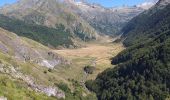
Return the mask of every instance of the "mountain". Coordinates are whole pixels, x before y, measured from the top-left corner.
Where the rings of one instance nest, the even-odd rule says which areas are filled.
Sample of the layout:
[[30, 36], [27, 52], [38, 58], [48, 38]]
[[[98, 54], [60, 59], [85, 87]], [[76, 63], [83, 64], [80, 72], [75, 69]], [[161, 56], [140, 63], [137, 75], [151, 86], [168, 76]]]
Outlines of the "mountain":
[[[96, 4], [91, 4], [84, 2], [80, 2], [70, 1], [65, 3], [72, 9], [72, 13], [73, 12], [80, 16], [85, 20], [94, 28], [100, 33], [103, 34], [111, 35], [113, 36], [117, 34], [117, 33], [124, 25], [126, 23], [131, 19], [136, 16], [140, 13], [144, 11], [145, 10], [142, 6], [136, 7], [138, 6], [130, 7], [126, 6], [124, 7], [106, 8], [100, 5]], [[148, 6], [151, 7], [152, 5]]]
[[29, 38], [38, 42], [42, 44], [47, 46], [56, 48], [56, 47], [60, 46], [69, 47], [73, 47], [71, 46], [77, 47], [77, 45], [79, 45], [72, 41], [73, 35], [71, 35], [70, 31], [64, 30], [66, 28], [62, 25], [57, 27], [59, 28], [58, 29], [54, 28], [50, 28], [45, 26], [34, 24], [28, 24], [23, 21], [17, 19], [11, 18], [6, 17], [8, 16], [0, 15], [1, 20], [0, 21], [0, 27], [4, 28], [5, 29], [16, 33], [17, 35]]
[[[7, 5], [1, 8], [0, 13], [11, 18], [15, 18], [24, 21], [25, 23], [32, 24], [36, 24], [52, 28], [61, 29], [62, 26], [64, 28], [61, 30], [65, 31], [71, 35], [69, 36], [71, 36], [79, 38], [84, 41], [93, 40], [93, 39], [97, 39], [99, 35], [97, 33], [93, 27], [92, 27], [85, 21], [80, 17], [70, 11], [64, 4], [59, 1], [61, 0], [19, 0], [19, 1], [11, 5]], [[73, 37], [69, 37], [71, 38]]]
[[170, 1], [168, 0], [159, 0], [157, 4], [158, 7], [161, 7], [162, 5], [163, 8], [170, 3]]
[[144, 100], [164, 100], [169, 99], [170, 93], [169, 88], [170, 90], [170, 86], [169, 84], [170, 80], [169, 76], [170, 74], [169, 70], [170, 70], [170, 25], [170, 4], [167, 4], [167, 0], [160, 0], [155, 6], [136, 17], [131, 20], [123, 29], [124, 35], [123, 33], [124, 44], [129, 47], [116, 56], [117, 57], [112, 58], [112, 64], [116, 65], [116, 67], [105, 70], [103, 73], [99, 74], [97, 78], [93, 81], [91, 80], [86, 82], [86, 86], [97, 94], [99, 100]]
[[[23, 21], [27, 23], [32, 23], [40, 25], [43, 25], [48, 27], [57, 28], [62, 25], [66, 28], [64, 29], [69, 31], [74, 37], [78, 37], [83, 40], [85, 41], [89, 40], [93, 40], [99, 39], [101, 34], [111, 35], [114, 36], [129, 20], [145, 10], [142, 6], [136, 7], [138, 6], [131, 7], [111, 8], [106, 8], [102, 6], [95, 4], [91, 4], [83, 2], [79, 2], [72, 0], [20, 0], [16, 3], [11, 5], [7, 5], [3, 7], [0, 9], [0, 13], [4, 15], [9, 17], [18, 19]], [[98, 34], [101, 33], [100, 35]]]
[[[73, 48], [79, 47], [82, 42], [94, 40], [98, 40], [106, 34], [112, 34], [111, 30], [115, 34], [124, 24], [134, 16], [143, 11], [143, 8], [131, 7], [133, 8], [126, 7], [117, 9], [113, 8], [107, 9], [101, 6], [83, 3], [85, 5], [89, 7], [88, 12], [84, 12], [83, 5], [77, 5], [77, 3], [69, 0], [64, 1], [60, 0], [18, 0], [18, 2], [0, 8], [0, 75], [0, 100], [2, 95], [3, 97], [8, 99], [17, 100], [25, 100], [29, 99], [44, 100], [54, 100], [58, 99], [75, 100], [91, 100], [96, 99], [95, 95], [87, 90], [84, 85], [84, 75], [87, 76], [82, 67], [85, 65], [81, 63], [81, 68], [77, 61], [82, 58], [73, 59], [73, 62], [64, 58], [60, 55], [56, 53], [53, 49], [62, 46], [62, 47]], [[103, 28], [109, 22], [118, 20], [120, 15], [122, 18], [120, 18], [121, 22], [110, 23], [112, 27], [108, 26]], [[71, 77], [72, 73], [76, 72], [80, 71], [80, 77], [76, 74]], [[127, 13], [126, 17], [129, 17], [123, 21], [123, 14], [123, 13]], [[91, 13], [97, 20], [89, 18]], [[87, 63], [91, 60], [88, 56]], [[91, 24], [92, 20], [95, 22]], [[113, 26], [116, 23], [118, 25]], [[118, 14], [114, 16], [114, 14]]]

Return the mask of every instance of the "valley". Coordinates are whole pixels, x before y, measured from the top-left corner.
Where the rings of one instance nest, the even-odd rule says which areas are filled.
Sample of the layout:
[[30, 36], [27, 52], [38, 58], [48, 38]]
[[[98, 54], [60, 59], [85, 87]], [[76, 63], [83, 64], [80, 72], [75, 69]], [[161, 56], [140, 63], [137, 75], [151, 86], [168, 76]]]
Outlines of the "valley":
[[[111, 41], [116, 40], [109, 37], [103, 37], [103, 40], [99, 41], [83, 42], [80, 43], [84, 46], [81, 48], [74, 48], [70, 49], [68, 48], [56, 49], [47, 47], [39, 43], [27, 38], [19, 36], [13, 33], [2, 28], [0, 28], [0, 70], [0, 74], [1, 88], [5, 88], [5, 92], [0, 91], [0, 95], [10, 98], [14, 97], [14, 100], [18, 100], [21, 95], [21, 98], [31, 98], [25, 94], [30, 90], [34, 90], [29, 95], [34, 95], [30, 97], [35, 98], [48, 99], [54, 100], [54, 97], [61, 98], [66, 98], [66, 100], [77, 100], [81, 98], [85, 100], [91, 95], [92, 100], [96, 100], [95, 94], [89, 92], [85, 86], [85, 82], [91, 79], [95, 79], [97, 75], [106, 69], [112, 67], [110, 59], [111, 57], [115, 56], [124, 49], [123, 44], [121, 43], [114, 43]], [[83, 69], [87, 66], [93, 66], [94, 70], [90, 75]], [[23, 94], [17, 93], [13, 95], [8, 95], [8, 92], [11, 92], [11, 88], [13, 92], [14, 91], [18, 91], [23, 92]], [[22, 86], [17, 89], [16, 86]], [[49, 98], [46, 96], [55, 96]], [[45, 97], [40, 95], [45, 94]], [[12, 87], [10, 86], [12, 83]], [[25, 88], [21, 87], [24, 86]]]
[[14, 3], [6, 5], [0, 6], [0, 100], [169, 100], [170, 96], [170, 0], [155, 0], [151, 2], [145, 2], [129, 6], [124, 5], [117, 7], [106, 7], [106, 6], [82, 0], [19, 0]]
[[82, 79], [82, 75], [84, 75], [83, 69], [84, 67], [89, 65], [90, 66], [94, 66], [95, 68], [95, 70], [93, 74], [88, 75], [87, 79], [95, 79], [98, 74], [108, 68], [112, 67], [111, 63], [110, 62], [110, 58], [114, 57], [115, 56], [124, 49], [123, 45], [120, 43], [107, 43], [109, 42], [103, 43], [96, 43], [92, 42], [94, 43], [86, 43], [86, 47], [82, 48], [74, 49], [69, 49], [55, 50], [53, 51], [61, 55], [65, 58], [70, 60], [73, 64], [71, 68], [65, 69], [59, 72], [60, 75], [64, 75], [64, 77], [69, 77], [77, 80], [81, 80]]
[[[117, 43], [107, 42], [109, 41], [100, 43], [94, 42], [84, 43], [85, 47], [81, 48], [73, 49], [67, 49], [67, 48], [59, 50], [54, 50], [52, 51], [62, 56], [66, 59], [68, 59], [71, 63], [72, 64], [67, 67], [56, 67], [58, 68], [54, 69], [55, 75], [61, 77], [59, 78], [63, 78], [68, 85], [71, 90], [76, 91], [78, 90], [84, 96], [87, 98], [89, 96], [87, 95], [92, 95], [93, 99], [87, 99], [88, 100], [96, 100], [95, 95], [86, 88], [85, 83], [88, 80], [94, 80], [97, 76], [100, 73], [109, 68], [113, 68], [115, 66], [110, 64], [111, 60], [110, 59], [115, 56], [123, 50], [125, 49], [122, 43]], [[87, 66], [91, 66], [95, 68], [94, 69], [90, 74], [86, 72], [85, 72], [84, 68]], [[61, 82], [61, 81], [62, 80], [58, 81]], [[74, 84], [76, 83], [77, 85]]]

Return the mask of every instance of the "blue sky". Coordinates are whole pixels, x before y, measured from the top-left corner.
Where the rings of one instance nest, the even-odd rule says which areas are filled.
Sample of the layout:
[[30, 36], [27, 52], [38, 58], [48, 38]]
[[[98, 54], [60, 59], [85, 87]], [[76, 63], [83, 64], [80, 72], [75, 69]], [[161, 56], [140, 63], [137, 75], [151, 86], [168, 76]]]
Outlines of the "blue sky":
[[5, 5], [3, 4], [8, 4], [16, 2], [18, 0], [0, 0], [0, 6]]
[[151, 2], [151, 0], [88, 0], [86, 1], [93, 2], [101, 4], [106, 7], [120, 6], [126, 5], [131, 6], [140, 4], [146, 2]]
[[[88, 2], [93, 3], [98, 3], [106, 7], [120, 6], [127, 5], [131, 6], [143, 3], [144, 2], [149, 2], [152, 0], [87, 0]], [[18, 0], [0, 0], [0, 6], [5, 5], [3, 4], [8, 4], [16, 2]]]

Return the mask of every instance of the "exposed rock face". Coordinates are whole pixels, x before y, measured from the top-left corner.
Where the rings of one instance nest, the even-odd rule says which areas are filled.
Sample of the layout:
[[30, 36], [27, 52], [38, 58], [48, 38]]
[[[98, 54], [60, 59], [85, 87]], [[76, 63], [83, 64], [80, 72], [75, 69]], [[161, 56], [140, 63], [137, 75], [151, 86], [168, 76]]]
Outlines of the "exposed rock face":
[[[65, 93], [57, 88], [57, 87], [50, 86], [46, 86], [38, 84], [33, 81], [36, 80], [32, 77], [28, 75], [25, 75], [18, 70], [20, 69], [15, 68], [11, 65], [9, 65], [11, 66], [7, 65], [0, 63], [0, 72], [6, 74], [7, 74], [16, 79], [20, 79], [27, 83], [29, 87], [37, 92], [41, 92], [49, 96], [54, 96], [60, 99], [63, 98], [65, 98]], [[6, 100], [5, 98], [1, 100], [5, 100]], [[2, 99], [0, 97], [0, 100]]]
[[0, 100], [7, 100], [7, 98], [5, 97], [0, 97]]
[[77, 3], [72, 3], [73, 6], [71, 7], [72, 11], [80, 16], [85, 20], [93, 27], [99, 32], [102, 33], [109, 35], [115, 35], [122, 27], [122, 26], [132, 18], [134, 17], [143, 11], [145, 10], [139, 7], [131, 7], [109, 8], [105, 8], [99, 5], [94, 4], [94, 5], [81, 2], [75, 2]]
[[[20, 37], [13, 33], [8, 31], [1, 28], [0, 29], [0, 55], [2, 55], [0, 59], [0, 73], [2, 74], [6, 74], [10, 76], [14, 79], [18, 79], [23, 81], [33, 90], [37, 92], [43, 93], [49, 96], [53, 96], [59, 98], [59, 99], [64, 98], [65, 98], [65, 94], [63, 91], [56, 87], [52, 85], [47, 85], [42, 83], [38, 83], [37, 80], [40, 80], [32, 76], [30, 75], [32, 74], [27, 75], [26, 73], [22, 72], [23, 70], [19, 69], [22, 67], [18, 64], [14, 64], [14, 66], [12, 62], [18, 63], [22, 63], [27, 64], [31, 62], [32, 63], [40, 67], [42, 66], [45, 67], [52, 69], [55, 67], [56, 67], [61, 64], [64, 65], [69, 64], [69, 61], [66, 60], [62, 57], [55, 53], [50, 49], [32, 40], [26, 38]], [[10, 60], [12, 61], [5, 60], [4, 61], [5, 57], [12, 59]], [[47, 68], [41, 68], [45, 70]], [[1, 99], [4, 100], [6, 99]]]
[[[13, 33], [7, 31], [1, 28], [0, 29], [0, 51], [3, 53], [8, 54], [12, 56], [16, 59], [22, 61], [29, 62], [33, 62], [38, 64], [42, 66], [48, 67], [49, 68], [53, 68], [58, 65], [61, 64], [68, 64], [68, 61], [63, 59], [62, 57], [55, 53], [51, 52], [51, 50], [46, 47], [45, 47], [38, 43], [35, 42], [29, 43], [33, 40], [29, 40], [25, 38], [22, 38], [18, 36]], [[49, 53], [50, 51], [50, 55]]]
[[124, 7], [106, 8], [105, 7], [95, 4], [90, 4], [82, 2], [75, 2], [74, 0], [70, 2], [66, 2], [72, 11], [80, 16], [85, 20], [93, 27], [99, 32], [102, 33], [111, 35], [115, 35], [124, 25], [125, 24], [131, 19], [136, 16], [140, 13], [144, 11], [144, 10], [149, 8], [154, 4], [146, 5], [141, 5], [130, 7]]

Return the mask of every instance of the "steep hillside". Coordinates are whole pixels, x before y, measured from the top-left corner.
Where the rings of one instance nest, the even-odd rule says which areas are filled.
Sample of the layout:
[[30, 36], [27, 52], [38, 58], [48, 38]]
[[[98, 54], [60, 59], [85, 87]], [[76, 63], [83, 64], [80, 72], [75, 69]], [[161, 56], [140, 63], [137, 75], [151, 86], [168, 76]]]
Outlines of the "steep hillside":
[[[129, 23], [138, 22], [143, 22], [141, 23], [137, 23], [136, 27], [140, 27], [138, 31], [134, 28], [126, 28], [128, 33], [123, 36], [127, 37], [124, 42], [126, 45], [127, 39], [134, 39], [133, 45], [127, 49], [122, 52], [112, 59], [112, 64], [118, 65], [114, 68], [105, 70], [103, 73], [99, 74], [95, 81], [87, 81], [86, 86], [97, 94], [99, 100], [144, 100], [166, 100], [170, 95], [169, 91], [170, 87], [169, 83], [170, 81], [169, 75], [170, 75], [169, 69], [170, 71], [170, 22], [169, 15], [170, 9], [170, 5], [168, 4], [162, 6], [162, 3], [167, 0], [160, 0], [154, 7], [142, 14], [133, 19]], [[151, 11], [154, 11], [154, 13], [146, 13]], [[139, 35], [138, 39], [135, 37]], [[141, 30], [144, 30], [143, 34]], [[132, 37], [132, 31], [133, 32], [133, 38]], [[159, 8], [161, 4], [161, 9]]]
[[5, 29], [16, 33], [17, 35], [29, 38], [34, 40], [47, 46], [55, 47], [59, 46], [63, 46], [68, 47], [72, 45], [76, 47], [77, 46], [72, 40], [73, 37], [69, 31], [64, 31], [65, 27], [63, 26], [62, 25], [57, 27], [58, 29], [53, 28], [49, 28], [44, 26], [33, 24], [28, 24], [20, 20], [10, 18], [6, 17], [8, 16], [0, 15], [0, 27], [1, 27]]
[[61, 25], [62, 26], [65, 28], [60, 30], [68, 31], [66, 32], [74, 36], [78, 37], [84, 41], [95, 39], [99, 38], [98, 37], [98, 35], [93, 27], [92, 27], [84, 20], [80, 17], [75, 14], [62, 3], [61, 4], [60, 0], [19, 0], [18, 2], [11, 5], [8, 5], [1, 8], [0, 13], [12, 18], [14, 17], [15, 18], [23, 21], [30, 24], [36, 24], [54, 28], [59, 29]]
[[[165, 0], [160, 0], [156, 5], [147, 11], [144, 12], [138, 16], [134, 18], [122, 29], [122, 33], [124, 33], [122, 37], [125, 38], [124, 44], [127, 46], [130, 46], [134, 44], [139, 43], [142, 41], [144, 41], [143, 42], [151, 39], [160, 34], [156, 32], [159, 30], [161, 31], [162, 30], [167, 28], [170, 21], [170, 17], [169, 6], [165, 7], [170, 3]], [[166, 8], [166, 9], [163, 8], [167, 7]]]
[[[69, 70], [73, 71], [73, 67], [72, 61], [68, 60], [65, 59], [47, 47], [43, 46], [43, 45], [32, 40], [24, 37], [20, 37], [14, 33], [8, 31], [1, 28], [0, 29], [0, 89], [0, 98], [2, 97], [6, 98], [10, 100], [27, 100], [31, 99], [44, 100], [54, 100], [58, 99], [73, 100], [96, 100], [95, 95], [92, 95], [94, 94], [88, 92], [80, 83], [71, 76], [67, 75], [70, 73], [65, 73], [61, 70]], [[74, 70], [78, 71], [80, 70], [75, 69]], [[65, 76], [62, 75], [65, 74]]]
[[[29, 39], [20, 37], [15, 34], [0, 28], [0, 72], [1, 88], [0, 95], [2, 95], [10, 99], [10, 98], [16, 100], [20, 98], [20, 99], [29, 98], [45, 99], [49, 98], [53, 99], [58, 98], [65, 98], [65, 96], [64, 92], [50, 84], [46, 79], [42, 79], [41, 77], [47, 77], [47, 75], [45, 75], [43, 71], [47, 69], [53, 69], [62, 65], [65, 65], [70, 64], [60, 56], [58, 54], [54, 53], [48, 48], [40, 44]], [[7, 94], [12, 92], [16, 92], [15, 94], [11, 95]], [[54, 96], [54, 98], [50, 97], [47, 96]], [[30, 96], [26, 95], [29, 94]], [[2, 90], [3, 87], [3, 92]]]
[[65, 60], [57, 54], [53, 53], [50, 49], [40, 44], [26, 38], [22, 38], [18, 36], [13, 33], [7, 31], [1, 28], [0, 29], [0, 51], [3, 53], [13, 57], [13, 58], [17, 60], [29, 62], [33, 62], [38, 64], [42, 66], [44, 66], [48, 68], [53, 68], [58, 65], [63, 63], [63, 65], [66, 60]]

